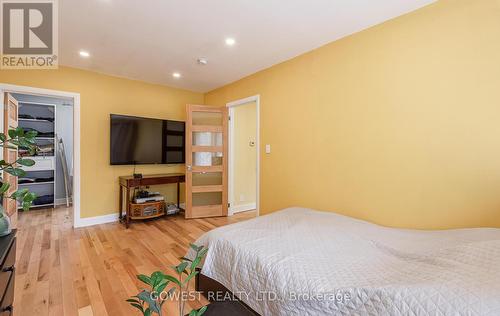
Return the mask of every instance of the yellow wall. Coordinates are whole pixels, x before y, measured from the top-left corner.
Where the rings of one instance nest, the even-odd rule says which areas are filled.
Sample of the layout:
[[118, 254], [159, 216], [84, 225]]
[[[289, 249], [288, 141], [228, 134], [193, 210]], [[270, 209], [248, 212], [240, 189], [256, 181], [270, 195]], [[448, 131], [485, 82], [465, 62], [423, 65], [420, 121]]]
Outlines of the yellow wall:
[[236, 206], [247, 205], [256, 203], [256, 165], [257, 161], [256, 152], [256, 147], [249, 144], [251, 141], [256, 142], [256, 134], [257, 130], [256, 121], [256, 102], [251, 102], [234, 108], [231, 118], [234, 124], [234, 148], [233, 155], [234, 186], [231, 201], [231, 206]]
[[223, 105], [227, 102], [257, 94], [261, 94], [261, 144], [272, 144], [272, 153], [267, 155], [262, 152], [261, 179], [261, 212], [266, 213], [294, 205], [333, 211], [391, 226], [422, 228], [439, 228], [485, 226], [500, 226], [500, 0], [442, 0], [433, 5], [333, 43], [206, 94], [205, 104]]
[[[103, 215], [118, 212], [118, 177], [122, 175], [131, 175], [133, 170], [133, 166], [109, 166], [109, 114], [113, 113], [179, 120], [185, 120], [185, 105], [189, 103], [202, 104], [204, 95], [198, 93], [109, 76], [82, 70], [62, 67], [58, 70], [27, 71], [21, 70], [0, 70], [0, 82], [21, 85], [80, 93], [81, 97], [81, 217], [89, 217]], [[183, 171], [183, 166], [146, 166], [137, 166], [137, 172], [146, 173], [159, 173]], [[164, 187], [161, 191], [167, 195], [170, 201], [175, 199], [175, 187]]]

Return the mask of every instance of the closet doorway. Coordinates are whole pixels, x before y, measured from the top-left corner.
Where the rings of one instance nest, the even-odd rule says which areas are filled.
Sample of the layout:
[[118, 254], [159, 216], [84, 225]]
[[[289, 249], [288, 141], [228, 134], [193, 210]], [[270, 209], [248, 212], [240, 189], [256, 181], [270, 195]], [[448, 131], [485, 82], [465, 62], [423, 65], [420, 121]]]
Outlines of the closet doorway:
[[[79, 201], [78, 196], [78, 169], [79, 159], [76, 160], [80, 145], [74, 142], [79, 139], [79, 135], [75, 135], [76, 129], [75, 119], [79, 114], [75, 103], [79, 104], [79, 95], [49, 90], [9, 85], [0, 85], [0, 90], [5, 100], [7, 96], [17, 108], [17, 126], [22, 128], [26, 131], [37, 131], [36, 139], [37, 149], [34, 155], [20, 148], [16, 154], [20, 156], [35, 160], [35, 165], [30, 167], [24, 167], [26, 174], [15, 179], [17, 188], [24, 189], [34, 192], [37, 196], [31, 208], [28, 212], [40, 209], [52, 209], [58, 207], [63, 207], [67, 209], [68, 215], [72, 215], [75, 228], [79, 219], [79, 206], [74, 203]], [[4, 111], [2, 111], [2, 131], [7, 129], [4, 118], [7, 112], [4, 104]], [[15, 223], [18, 212], [24, 212], [18, 205], [16, 212], [11, 217]]]
[[228, 130], [229, 144], [229, 166], [228, 170], [229, 184], [228, 188], [229, 216], [239, 212], [256, 210], [259, 215], [259, 162], [260, 158], [259, 125], [259, 95], [235, 101], [227, 104], [229, 111], [229, 126]]

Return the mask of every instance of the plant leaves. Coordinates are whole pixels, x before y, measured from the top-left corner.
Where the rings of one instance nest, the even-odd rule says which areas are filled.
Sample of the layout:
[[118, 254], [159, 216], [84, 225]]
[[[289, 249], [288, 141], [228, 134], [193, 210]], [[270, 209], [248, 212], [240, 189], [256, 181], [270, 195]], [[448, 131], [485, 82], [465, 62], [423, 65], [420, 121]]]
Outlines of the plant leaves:
[[6, 182], [4, 182], [0, 187], [0, 195], [6, 193], [10, 186], [10, 183]]
[[151, 281], [150, 277], [146, 276], [147, 275], [139, 274], [141, 275], [137, 275], [137, 278], [144, 283], [150, 285], [152, 284]]
[[198, 252], [204, 247], [202, 246], [198, 246], [194, 244], [190, 244], [190, 246], [194, 251]]
[[164, 281], [163, 274], [163, 273], [159, 271], [156, 271], [152, 273], [151, 278], [151, 284], [150, 284], [154, 289], [163, 279]]
[[180, 286], [181, 286], [181, 285], [180, 281], [176, 278], [172, 276], [168, 275], [164, 275], [164, 278]]
[[187, 276], [183, 283], [184, 285], [186, 284], [194, 277], [200, 272], [197, 271], [193, 271], [192, 273]]
[[143, 313], [144, 313], [144, 311], [143, 306], [137, 303], [130, 303], [130, 304], [138, 309]]
[[18, 158], [17, 163], [23, 166], [31, 167], [32, 166], [35, 164], [35, 161], [31, 159], [27, 159], [25, 158], [23, 159], [19, 159]]
[[38, 135], [38, 131], [32, 130], [31, 130], [25, 133], [25, 135], [26, 138], [33, 138], [37, 136]]
[[5, 168], [4, 171], [14, 176], [18, 177], [22, 177], [26, 175], [26, 172], [23, 170], [19, 168], [12, 168], [8, 167], [10, 168]]
[[200, 308], [197, 312], [196, 316], [200, 316], [204, 314], [208, 308], [208, 306], [204, 306]]
[[147, 302], [148, 305], [150, 310], [153, 312], [159, 313], [160, 309], [159, 310], [159, 306], [156, 301], [151, 298], [151, 293], [147, 291], [144, 290], [137, 295], [139, 298], [140, 299], [146, 302]]
[[192, 270], [198, 267], [199, 264], [202, 259], [203, 258], [199, 256], [198, 255], [196, 259], [195, 257], [195, 259], [192, 263], [190, 267], [191, 271]]
[[8, 132], [9, 137], [12, 138], [16, 138], [17, 136], [17, 130], [13, 129], [9, 129]]
[[184, 262], [180, 263], [177, 267], [176, 265], [175, 269], [179, 274], [183, 272], [184, 272], [187, 267], [189, 263], [190, 262]]

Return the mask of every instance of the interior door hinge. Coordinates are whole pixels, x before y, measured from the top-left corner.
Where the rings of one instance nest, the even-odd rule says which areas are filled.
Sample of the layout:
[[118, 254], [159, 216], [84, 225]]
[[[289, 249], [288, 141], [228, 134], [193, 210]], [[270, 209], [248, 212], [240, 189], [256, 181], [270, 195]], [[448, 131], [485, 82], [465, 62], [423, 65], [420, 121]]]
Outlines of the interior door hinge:
[[231, 120], [231, 116], [228, 116], [228, 120], [230, 121]]
[[228, 209], [230, 207], [230, 203], [228, 203]]

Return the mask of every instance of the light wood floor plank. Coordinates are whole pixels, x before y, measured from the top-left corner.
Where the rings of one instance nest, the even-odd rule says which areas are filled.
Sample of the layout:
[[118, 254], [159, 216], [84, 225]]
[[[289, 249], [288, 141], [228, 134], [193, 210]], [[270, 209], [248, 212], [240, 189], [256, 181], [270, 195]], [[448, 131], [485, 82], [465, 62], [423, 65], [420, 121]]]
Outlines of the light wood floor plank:
[[[57, 208], [56, 209], [36, 210], [20, 213], [18, 223], [16, 277], [14, 307], [17, 315], [29, 315], [44, 316], [48, 315], [85, 316], [140, 315], [124, 300], [137, 293], [145, 286], [136, 278], [136, 274], [150, 274], [154, 271], [161, 270], [167, 273], [172, 273], [171, 266], [178, 264], [178, 258], [185, 254], [190, 244], [205, 232], [218, 227], [255, 217], [255, 211], [247, 212], [228, 217], [186, 220], [180, 215], [144, 222], [134, 222], [128, 230], [118, 223], [113, 223], [77, 229], [72, 228], [72, 208]], [[176, 310], [175, 302], [166, 302], [165, 310], [171, 312]], [[190, 302], [191, 307], [198, 308], [207, 302]]]

